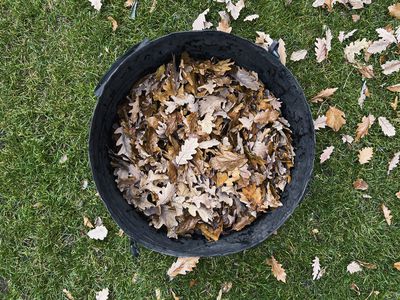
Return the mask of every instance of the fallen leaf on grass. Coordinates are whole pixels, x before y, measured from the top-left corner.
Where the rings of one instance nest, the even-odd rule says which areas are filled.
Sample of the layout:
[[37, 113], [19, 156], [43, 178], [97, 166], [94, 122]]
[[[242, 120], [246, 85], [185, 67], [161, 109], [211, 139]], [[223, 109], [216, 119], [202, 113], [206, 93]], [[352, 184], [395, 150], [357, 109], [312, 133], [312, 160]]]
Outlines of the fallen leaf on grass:
[[400, 271], [400, 262], [397, 262], [393, 264], [393, 267], [398, 270]]
[[358, 30], [356, 29], [353, 30], [347, 33], [344, 32], [346, 31], [340, 31], [339, 34], [338, 39], [341, 43], [345, 40], [349, 38], [354, 35], [354, 33]]
[[354, 140], [354, 138], [349, 135], [343, 135], [342, 138], [342, 142], [345, 143], [352, 144], [352, 143]]
[[398, 153], [395, 153], [393, 157], [389, 163], [387, 175], [389, 175], [392, 170], [397, 166], [400, 160], [400, 152], [396, 152]]
[[131, 8], [136, 0], [126, 0], [124, 4], [125, 7], [127, 8]]
[[359, 151], [359, 156], [358, 154], [359, 162], [360, 164], [364, 164], [368, 163], [371, 159], [373, 155], [373, 148], [371, 147], [366, 147]]
[[382, 130], [382, 131], [386, 136], [391, 137], [395, 136], [396, 132], [394, 126], [384, 117], [379, 117], [378, 120], [380, 126]]
[[312, 276], [313, 276], [313, 280], [318, 280], [322, 277], [325, 272], [325, 269], [321, 269], [320, 262], [318, 257], [315, 257], [312, 264], [313, 271]]
[[279, 262], [273, 256], [265, 262], [273, 268], [271, 269], [272, 273], [277, 280], [286, 283], [286, 275], [287, 277], [285, 270]]
[[398, 199], [400, 199], [400, 191], [395, 194]]
[[161, 300], [161, 290], [158, 288], [156, 288], [155, 291], [156, 300]]
[[359, 16], [361, 15], [353, 14], [352, 17], [352, 21], [355, 23], [359, 21], [361, 17]]
[[327, 126], [331, 128], [335, 131], [339, 131], [344, 124], [346, 124], [345, 115], [345, 113], [335, 107], [330, 107], [328, 111], [326, 113], [327, 121], [326, 119]]
[[71, 292], [66, 289], [63, 289], [63, 292], [68, 300], [75, 300], [71, 293]]
[[206, 29], [211, 28], [213, 24], [207, 21], [206, 18], [207, 13], [208, 15], [209, 9], [206, 9], [205, 11], [198, 15], [198, 16], [192, 25], [192, 30], [202, 30]]
[[246, 17], [245, 17], [244, 21], [252, 21], [259, 18], [259, 15], [257, 14], [252, 14], [254, 15], [249, 15]]
[[176, 262], [173, 263], [167, 272], [167, 274], [171, 280], [177, 276], [179, 274], [184, 275], [188, 272], [192, 271], [193, 269], [197, 264], [200, 258], [201, 257], [179, 257]]
[[400, 19], [400, 3], [395, 3], [397, 4], [394, 4], [388, 7], [389, 14], [393, 17], [394, 17], [398, 19]]
[[350, 286], [350, 290], [351, 289], [356, 292], [358, 296], [361, 294], [359, 287], [354, 283], [353, 282]]
[[226, 8], [231, 15], [234, 20], [237, 20], [239, 17], [241, 11], [245, 6], [244, 0], [240, 0], [235, 4], [230, 0], [227, 3]]
[[356, 55], [358, 55], [362, 52], [361, 51], [365, 49], [369, 46], [370, 42], [368, 41], [364, 38], [364, 39], [355, 41], [346, 46], [344, 50], [345, 57], [349, 63], [356, 63]]
[[362, 267], [355, 261], [351, 262], [347, 267], [347, 271], [351, 274], [362, 271]]
[[109, 295], [109, 289], [107, 288], [104, 289], [98, 292], [96, 292], [96, 300], [107, 300]]
[[112, 31], [115, 32], [118, 27], [118, 23], [117, 22], [113, 17], [109, 16], [106, 18], [111, 22], [112, 26]]
[[100, 10], [102, 6], [101, 0], [89, 0], [89, 1], [94, 8], [95, 9], [98, 11], [100, 11]]
[[148, 12], [153, 13], [155, 11], [157, 3], [157, 0], [153, 0], [152, 3], [151, 8], [150, 6], [150, 11]]
[[300, 50], [293, 52], [291, 55], [290, 60], [292, 61], [296, 61], [294, 62], [299, 61], [305, 59], [306, 56], [308, 51], [306, 50]]
[[400, 92], [400, 84], [395, 84], [397, 85], [394, 85], [387, 87], [388, 90], [392, 92]]
[[359, 178], [360, 179], [355, 179], [357, 180], [353, 182], [353, 187], [357, 190], [367, 190], [368, 188], [368, 184], [364, 180]]
[[227, 293], [231, 290], [232, 286], [232, 282], [226, 282], [222, 284], [217, 297], [216, 300], [220, 300], [222, 299], [222, 295]]
[[332, 153], [333, 153], [334, 147], [335, 146], [330, 146], [328, 147], [324, 150], [323, 151], [320, 157], [320, 162], [321, 164], [330, 158]]
[[314, 129], [317, 130], [322, 129], [320, 128], [325, 128], [326, 126], [326, 118], [327, 120], [326, 116], [318, 116], [316, 120], [314, 122]]
[[336, 92], [338, 88], [328, 88], [321, 91], [315, 96], [311, 99], [311, 102], [316, 103], [321, 102], [326, 99], [330, 98]]
[[103, 225], [99, 225], [101, 226], [97, 226], [93, 229], [91, 230], [86, 234], [90, 237], [89, 238], [96, 240], [104, 240], [106, 237], [108, 233], [108, 232], [107, 228]]
[[400, 69], [400, 60], [392, 60], [385, 63], [386, 64], [381, 65], [382, 71], [383, 69], [383, 74], [388, 75], [393, 74], [391, 73], [398, 72]]
[[366, 81], [364, 81], [360, 92], [360, 96], [358, 100], [358, 103], [361, 108], [363, 107], [364, 102], [366, 99], [366, 98], [370, 96], [370, 94], [367, 86]]
[[367, 65], [367, 66], [359, 64], [357, 64], [356, 67], [363, 77], [363, 78], [370, 79], [374, 78], [375, 74], [374, 76], [373, 66], [371, 65]]
[[387, 209], [389, 208], [383, 204], [381, 206], [382, 211], [384, 215], [384, 217], [386, 221], [389, 226], [392, 224], [392, 219], [391, 210]]
[[362, 138], [367, 135], [369, 130], [375, 121], [375, 117], [372, 115], [368, 115], [370, 116], [364, 116], [362, 119], [361, 123], [358, 123], [358, 127], [356, 131], [355, 141], [357, 142]]
[[367, 52], [373, 54], [380, 53], [385, 50], [387, 49], [387, 47], [393, 43], [397, 43], [396, 38], [392, 33], [388, 31], [384, 28], [379, 28], [375, 31], [379, 34], [380, 38], [379, 40], [372, 42], [372, 44], [368, 47]]
[[357, 259], [357, 263], [362, 267], [368, 269], [377, 269], [377, 265], [372, 263], [362, 261], [358, 260]]
[[232, 27], [230, 25], [230, 19], [229, 14], [225, 11], [221, 11], [219, 12], [218, 12], [221, 18], [221, 19], [218, 25], [217, 30], [220, 31], [224, 32], [229, 33], [232, 31]]
[[121, 237], [124, 235], [124, 231], [121, 229], [120, 228], [117, 234], [120, 238]]
[[325, 37], [323, 38], [316, 38], [315, 47], [315, 51], [317, 62], [320, 63], [329, 57], [328, 56], [328, 55], [331, 49], [331, 44], [332, 38], [331, 29], [327, 28], [325, 33]]
[[175, 292], [171, 289], [170, 290], [171, 294], [173, 299], [176, 300], [180, 300], [180, 297], [176, 296]]
[[86, 190], [88, 187], [88, 183], [89, 185], [88, 179], [87, 181], [86, 179], [82, 181], [82, 190]]
[[62, 164], [64, 164], [68, 159], [67, 155], [65, 154], [59, 159], [59, 163]]
[[84, 216], [83, 218], [84, 226], [90, 228], [94, 228], [93, 224], [91, 222], [88, 217]]

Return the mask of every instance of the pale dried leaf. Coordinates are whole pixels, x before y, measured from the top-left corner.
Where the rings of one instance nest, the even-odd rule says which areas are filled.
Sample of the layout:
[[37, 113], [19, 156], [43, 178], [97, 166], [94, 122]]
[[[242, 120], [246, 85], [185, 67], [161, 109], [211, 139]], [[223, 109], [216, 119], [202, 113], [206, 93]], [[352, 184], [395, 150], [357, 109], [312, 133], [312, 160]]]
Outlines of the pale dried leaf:
[[400, 271], [400, 262], [397, 262], [393, 264], [393, 267], [398, 270]]
[[368, 47], [367, 52], [371, 54], [375, 54], [380, 53], [386, 50], [387, 48], [390, 44], [390, 42], [386, 40], [382, 39], [375, 41]]
[[204, 141], [200, 143], [198, 147], [201, 149], [207, 149], [211, 148], [220, 144], [220, 142], [219, 141], [215, 139], [211, 139], [211, 140]]
[[318, 257], [314, 257], [316, 258], [313, 261], [312, 266], [313, 270], [312, 274], [313, 280], [318, 280], [322, 277], [324, 273], [324, 269], [321, 269], [320, 262]]
[[207, 13], [208, 15], [209, 9], [206, 9], [205, 11], [198, 15], [198, 16], [192, 25], [192, 30], [202, 30], [206, 29], [211, 28], [213, 24], [207, 21], [206, 18]]
[[395, 136], [396, 132], [394, 126], [384, 117], [378, 117], [378, 121], [384, 135], [391, 137]]
[[259, 18], [259, 15], [257, 14], [252, 14], [254, 15], [249, 15], [245, 17], [244, 21], [252, 21]]
[[384, 217], [386, 221], [389, 226], [392, 224], [392, 218], [393, 218], [391, 214], [391, 210], [389, 210], [387, 206], [384, 206], [386, 205], [382, 203], [381, 206], [382, 211], [384, 215]]
[[63, 292], [68, 300], [75, 300], [71, 293], [71, 292], [66, 289], [63, 289]]
[[390, 160], [387, 173], [389, 175], [391, 171], [395, 169], [399, 163], [400, 159], [400, 152], [396, 152], [398, 153], [395, 153], [392, 159]]
[[366, 65], [368, 66], [357, 64], [357, 68], [358, 70], [364, 78], [370, 79], [374, 78], [375, 74], [374, 76], [373, 66], [371, 65]]
[[314, 129], [317, 130], [322, 129], [320, 128], [325, 128], [326, 126], [326, 118], [327, 120], [326, 116], [318, 116], [316, 120], [314, 120]]
[[96, 300], [107, 300], [109, 296], [109, 290], [110, 289], [106, 288], [98, 292], [96, 292]]
[[353, 22], [355, 23], [359, 21], [361, 17], [359, 16], [361, 15], [353, 14], [352, 17]]
[[287, 277], [285, 270], [279, 262], [273, 256], [269, 259], [267, 259], [267, 264], [271, 266], [272, 267], [271, 272], [272, 270], [272, 273], [277, 280], [286, 283], [286, 275]]
[[365, 147], [359, 151], [358, 159], [360, 164], [364, 164], [368, 163], [371, 159], [373, 155], [373, 148], [371, 147]]
[[360, 140], [362, 138], [367, 135], [369, 130], [375, 121], [375, 117], [372, 115], [368, 115], [370, 116], [364, 116], [362, 119], [361, 123], [359, 123], [356, 131], [356, 135], [355, 140], [356, 142]]
[[236, 80], [238, 80], [241, 85], [253, 90], [257, 91], [260, 87], [260, 85], [258, 81], [258, 77], [257, 73], [253, 72], [250, 72], [242, 68], [238, 67], [237, 73], [233, 74], [233, 75]]
[[282, 39], [279, 39], [278, 44], [278, 50], [279, 58], [280, 60], [283, 65], [286, 65], [287, 56], [286, 52], [285, 43]]
[[339, 34], [338, 38], [341, 43], [345, 40], [353, 36], [356, 31], [357, 33], [357, 29], [355, 29], [347, 33], [343, 32], [345, 31], [340, 31]]
[[398, 199], [400, 199], [400, 191], [395, 194]]
[[125, 7], [127, 8], [131, 8], [136, 0], [126, 0], [124, 4]]
[[220, 31], [224, 32], [229, 33], [232, 31], [232, 27], [230, 25], [230, 19], [229, 14], [225, 11], [220, 11], [219, 14], [221, 18], [221, 19], [218, 25], [217, 30]]
[[216, 170], [223, 172], [227, 170], [231, 171], [242, 166], [247, 162], [247, 158], [244, 155], [228, 151], [224, 151], [219, 154], [218, 154], [210, 160], [210, 165]]
[[124, 155], [130, 158], [132, 154], [132, 147], [130, 143], [130, 139], [129, 136], [126, 135], [122, 127], [120, 127], [116, 129], [114, 133], [116, 134], [120, 134], [120, 136], [116, 143], [116, 147], [121, 146], [120, 150], [118, 151], [117, 155]]
[[398, 18], [396, 19], [400, 19], [400, 3], [396, 3], [388, 7], [389, 14], [393, 17]]
[[108, 232], [107, 228], [103, 225], [99, 225], [101, 226], [97, 226], [93, 229], [91, 230], [86, 234], [90, 237], [89, 238], [96, 240], [104, 240], [106, 237], [108, 233]]
[[68, 157], [65, 153], [59, 160], [60, 165], [61, 164], [64, 164], [68, 159]]
[[100, 11], [100, 10], [102, 6], [102, 4], [101, 0], [89, 0], [89, 1], [94, 8], [95, 10]]
[[324, 38], [316, 38], [315, 47], [315, 53], [318, 64], [325, 60], [328, 56], [328, 52], [326, 44], [326, 39]]
[[364, 38], [365, 39], [355, 41], [346, 46], [344, 50], [345, 57], [349, 63], [354, 63], [356, 62], [355, 57], [361, 53], [361, 51], [365, 49], [369, 46], [370, 42], [368, 41]]
[[331, 153], [332, 154], [335, 147], [334, 146], [330, 146], [323, 150], [323, 151], [320, 157], [320, 163], [323, 163], [331, 157]]
[[335, 131], [339, 131], [344, 124], [346, 124], [345, 115], [345, 113], [335, 107], [330, 107], [326, 114], [327, 120], [326, 119], [327, 126], [331, 128]]
[[215, 126], [214, 122], [213, 124], [214, 119], [213, 115], [211, 113], [207, 113], [204, 117], [203, 120], [198, 121], [199, 126], [201, 126], [203, 132], [210, 134]]
[[113, 17], [109, 16], [107, 18], [111, 23], [112, 27], [112, 31], [115, 32], [118, 27], [118, 23], [117, 22]]
[[241, 11], [245, 6], [244, 0], [240, 0], [235, 4], [230, 0], [228, 0], [226, 7], [227, 10], [231, 15], [234, 20], [237, 20], [239, 17]]
[[310, 100], [314, 103], [321, 102], [325, 99], [327, 99], [331, 97], [336, 92], [338, 88], [328, 88], [321, 91], [315, 96]]
[[368, 188], [368, 184], [363, 179], [360, 178], [356, 179], [353, 183], [353, 187], [357, 190], [367, 190]]
[[383, 74], [388, 75], [393, 74], [391, 73], [398, 72], [400, 69], [400, 60], [392, 60], [385, 63], [386, 64], [381, 65], [382, 71], [383, 69]]
[[304, 49], [305, 50], [299, 50], [292, 53], [290, 59], [292, 61], [296, 61], [294, 62], [299, 61], [305, 59], [306, 55], [307, 55], [308, 51]]
[[174, 300], [180, 300], [180, 296], [179, 298], [171, 288], [170, 291]]
[[343, 135], [342, 138], [342, 142], [345, 143], [352, 144], [352, 143], [354, 140], [354, 138], [349, 135]]
[[366, 81], [364, 81], [360, 92], [360, 96], [358, 100], [358, 103], [361, 108], [362, 108], [365, 100], [367, 96], [368, 94], [369, 96], [369, 91], [367, 86]]
[[197, 136], [196, 138], [190, 137], [192, 138], [188, 138], [182, 146], [180, 151], [175, 160], [178, 165], [183, 165], [188, 163], [188, 161], [192, 159], [194, 154], [196, 153], [196, 149], [199, 145]]
[[94, 228], [93, 224], [91, 222], [88, 217], [84, 216], [83, 219], [84, 226], [92, 229], [93, 228]]
[[387, 87], [388, 90], [392, 92], [400, 92], [400, 84], [395, 84], [397, 85], [394, 85]]
[[167, 272], [167, 274], [171, 280], [177, 276], [179, 274], [184, 275], [188, 272], [192, 271], [193, 269], [197, 264], [200, 258], [201, 257], [179, 257], [176, 262], [173, 263]]
[[351, 274], [358, 272], [361, 272], [362, 271], [362, 267], [355, 261], [351, 262], [347, 267], [347, 272], [349, 272]]

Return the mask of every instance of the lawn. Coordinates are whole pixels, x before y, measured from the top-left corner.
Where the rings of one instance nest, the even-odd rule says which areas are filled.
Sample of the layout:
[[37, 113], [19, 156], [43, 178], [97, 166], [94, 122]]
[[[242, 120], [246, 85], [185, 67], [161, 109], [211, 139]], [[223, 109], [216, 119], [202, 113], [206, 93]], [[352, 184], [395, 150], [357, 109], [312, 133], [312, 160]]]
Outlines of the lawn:
[[[1, 0], [0, 5], [0, 183], [0, 299], [64, 299], [63, 288], [68, 289], [76, 299], [94, 299], [96, 291], [109, 287], [111, 299], [155, 299], [155, 289], [160, 289], [162, 298], [171, 300], [170, 288], [183, 299], [215, 299], [223, 282], [232, 282], [233, 288], [222, 299], [367, 299], [400, 299], [400, 272], [393, 268], [393, 263], [400, 260], [400, 201], [394, 194], [400, 190], [400, 167], [387, 176], [388, 162], [400, 148], [398, 135], [393, 138], [385, 137], [376, 123], [360, 142], [349, 145], [341, 143], [341, 134], [354, 135], [357, 125], [365, 115], [386, 116], [399, 131], [399, 116], [389, 107], [395, 95], [380, 85], [400, 83], [399, 72], [386, 76], [381, 73], [378, 54], [371, 57], [376, 77], [367, 81], [371, 93], [362, 110], [357, 103], [362, 83], [361, 74], [343, 59], [343, 45], [336, 39], [340, 30], [359, 29], [355, 38], [378, 39], [375, 29], [389, 25], [398, 26], [400, 22], [387, 14], [387, 8], [395, 0], [377, 0], [360, 11], [361, 20], [354, 24], [350, 16], [355, 12], [338, 5], [329, 13], [325, 10], [313, 8], [311, 0], [296, 0], [287, 7], [284, 0], [248, 0], [239, 20], [233, 22], [233, 33], [254, 41], [256, 29], [285, 40], [288, 53], [300, 49], [310, 50], [306, 60], [287, 64], [302, 86], [308, 99], [327, 87], [340, 87], [331, 101], [311, 105], [314, 119], [334, 104], [346, 113], [347, 123], [337, 134], [328, 128], [317, 132], [317, 155], [328, 146], [336, 146], [332, 158], [321, 165], [317, 157], [314, 173], [307, 195], [290, 219], [279, 229], [278, 233], [254, 249], [225, 257], [201, 259], [195, 271], [170, 281], [165, 273], [175, 259], [141, 248], [141, 256], [136, 259], [129, 254], [129, 237], [116, 235], [119, 230], [96, 193], [88, 162], [88, 132], [92, 111], [96, 102], [93, 91], [98, 81], [111, 64], [131, 46], [145, 38], [151, 39], [175, 31], [190, 30], [192, 22], [203, 10], [210, 7], [209, 17], [216, 25], [222, 5], [210, 0], [188, 1], [159, 0], [154, 13], [149, 13], [152, 0], [141, 0], [135, 20], [130, 19], [122, 0], [105, 0], [100, 12], [95, 11], [88, 1], [22, 0]], [[323, 25], [328, 25], [335, 36], [328, 60], [318, 65], [313, 52], [315, 38], [324, 36]], [[110, 232], [104, 241], [89, 240], [82, 219], [84, 215], [92, 219], [100, 215]], [[277, 282], [265, 262], [272, 254], [287, 270], [287, 283]], [[377, 264], [377, 269], [348, 274], [346, 267], [353, 259]], [[364, 147], [374, 147], [374, 156], [370, 163], [361, 166], [357, 159], [358, 150]], [[316, 255], [327, 272], [320, 280], [313, 282], [311, 264]], [[372, 199], [361, 198], [363, 193], [353, 189], [352, 184], [356, 178], [363, 178], [370, 186], [367, 192]], [[392, 210], [393, 224], [388, 227], [380, 208], [382, 202]], [[251, 23], [243, 22], [243, 17], [257, 12], [261, 18]], [[114, 16], [120, 27], [113, 33], [107, 16]], [[349, 287], [353, 282], [360, 288], [360, 296]], [[63, 154], [69, 157], [64, 164], [58, 163]], [[89, 179], [88, 189], [82, 190], [82, 182]], [[395, 51], [390, 51], [389, 58], [396, 59]], [[190, 287], [193, 278], [197, 283]]]

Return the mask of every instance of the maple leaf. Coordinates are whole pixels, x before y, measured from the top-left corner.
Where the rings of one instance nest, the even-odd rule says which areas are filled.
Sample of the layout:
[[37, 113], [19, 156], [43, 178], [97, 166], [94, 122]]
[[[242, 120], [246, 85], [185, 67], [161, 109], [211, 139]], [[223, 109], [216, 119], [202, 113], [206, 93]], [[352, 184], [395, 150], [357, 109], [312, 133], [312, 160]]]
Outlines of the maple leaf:
[[107, 228], [103, 225], [99, 225], [101, 226], [97, 226], [93, 229], [91, 230], [86, 234], [90, 237], [89, 238], [96, 240], [104, 240], [106, 237], [108, 233], [108, 232]]
[[168, 268], [167, 275], [169, 276], [170, 280], [174, 279], [178, 274], [184, 275], [188, 272], [192, 271], [194, 267], [196, 267], [197, 264], [200, 258], [201, 257], [179, 257], [176, 262], [173, 263], [169, 269]]
[[115, 32], [118, 27], [118, 23], [117, 22], [113, 17], [109, 16], [106, 18], [111, 22], [112, 26], [112, 31]]
[[89, 0], [89, 1], [95, 10], [100, 11], [101, 7], [102, 7], [102, 3], [101, 0]]
[[277, 280], [286, 283], [286, 275], [287, 277], [285, 270], [282, 266], [274, 257], [275, 256], [271, 256], [271, 258], [266, 261], [268, 265], [269, 265], [273, 268], [271, 269], [272, 273]]
[[400, 19], [400, 3], [395, 3], [397, 4], [394, 4], [388, 7], [389, 14], [393, 17], [394, 17], [398, 19]]
[[335, 107], [330, 107], [326, 114], [327, 120], [326, 119], [327, 126], [331, 128], [335, 131], [339, 131], [341, 127], [345, 124], [346, 124], [345, 115], [345, 113]]
[[359, 21], [361, 17], [359, 16], [361, 15], [353, 14], [352, 17], [353, 22], [355, 23]]
[[253, 15], [249, 15], [244, 18], [244, 21], [252, 21], [259, 18], [259, 15], [257, 14], [251, 14]]
[[373, 155], [373, 148], [371, 147], [367, 147], [362, 149], [359, 151], [358, 159], [359, 157], [359, 162], [360, 164], [364, 164], [368, 163], [371, 159]]
[[382, 211], [384, 215], [384, 217], [386, 221], [389, 226], [392, 224], [392, 219], [391, 210], [390, 210], [385, 206], [386, 205], [382, 203], [381, 206]]
[[367, 181], [366, 183], [363, 179], [357, 178], [359, 179], [355, 179], [357, 180], [353, 182], [353, 187], [357, 190], [367, 190], [368, 188], [368, 186]]
[[107, 300], [109, 296], [109, 290], [110, 289], [106, 288], [98, 292], [96, 292], [96, 300]]
[[361, 272], [362, 271], [362, 267], [355, 261], [352, 261], [347, 267], [347, 271], [351, 274], [358, 272]]
[[387, 89], [392, 92], [400, 92], [400, 84], [395, 84], [397, 85], [394, 85], [386, 87], [386, 89]]
[[323, 163], [330, 158], [331, 154], [332, 154], [335, 147], [334, 146], [330, 146], [328, 147], [324, 150], [323, 151], [320, 157], [320, 163]]
[[211, 28], [213, 24], [207, 21], [206, 18], [207, 13], [208, 15], [209, 9], [206, 9], [205, 11], [198, 15], [198, 16], [192, 25], [192, 30], [202, 30], [206, 29]]
[[382, 131], [386, 136], [391, 137], [395, 136], [396, 132], [394, 126], [384, 117], [378, 117], [378, 122], [382, 130]]
[[313, 276], [313, 280], [318, 280], [322, 277], [325, 272], [325, 269], [321, 269], [320, 262], [318, 257], [315, 257], [312, 264], [313, 271], [312, 276]]
[[125, 132], [122, 126], [115, 130], [114, 134], [120, 134], [120, 136], [116, 143], [116, 147], [121, 146], [120, 150], [118, 151], [117, 155], [124, 155], [128, 157], [129, 158], [131, 158], [132, 154], [132, 147], [130, 143], [130, 139], [128, 135]]
[[400, 271], [400, 262], [397, 262], [393, 264], [393, 267], [398, 270]]
[[322, 129], [320, 128], [325, 128], [326, 126], [326, 118], [327, 120], [326, 116], [318, 116], [316, 120], [314, 120], [314, 129], [317, 130]]
[[126, 0], [124, 4], [125, 7], [127, 8], [131, 8], [136, 0]]
[[304, 49], [302, 50], [294, 51], [291, 55], [290, 60], [292, 61], [296, 61], [294, 62], [299, 61], [305, 59], [306, 56], [308, 52], [308, 51]]
[[400, 152], [396, 152], [398, 153], [395, 153], [392, 159], [390, 160], [388, 168], [387, 175], [389, 175], [392, 170], [397, 166], [400, 160]]
[[230, 20], [229, 15], [228, 13], [224, 11], [220, 11], [219, 14], [221, 18], [221, 19], [218, 25], [217, 30], [220, 31], [224, 32], [229, 33], [232, 31], [232, 27], [230, 27]]
[[392, 60], [385, 63], [386, 64], [381, 65], [382, 71], [383, 69], [383, 74], [388, 75], [393, 74], [391, 73], [398, 72], [400, 69], [400, 60]]
[[198, 142], [198, 138], [196, 138], [190, 137], [192, 138], [188, 138], [182, 146], [180, 151], [178, 155], [175, 159], [176, 163], [179, 165], [183, 165], [188, 163], [188, 161], [192, 159], [194, 154], [196, 153], [196, 148], [197, 148], [199, 144]]
[[336, 92], [338, 88], [328, 88], [321, 91], [315, 96], [311, 99], [311, 102], [316, 103], [324, 101], [322, 100], [328, 99]]
[[358, 129], [357, 127], [355, 141], [357, 142], [362, 138], [368, 134], [368, 131], [371, 127], [375, 121], [375, 117], [372, 115], [368, 115], [370, 116], [364, 116], [362, 119], [361, 123], [358, 124]]
[[244, 0], [240, 0], [235, 4], [230, 0], [227, 3], [226, 8], [227, 10], [231, 15], [234, 20], [237, 20], [239, 17], [241, 11], [245, 6]]
[[395, 194], [398, 199], [400, 199], [400, 191]]
[[213, 124], [214, 119], [213, 115], [211, 113], [207, 113], [203, 119], [203, 120], [198, 121], [198, 123], [201, 127], [203, 132], [210, 134], [215, 126], [214, 122]]

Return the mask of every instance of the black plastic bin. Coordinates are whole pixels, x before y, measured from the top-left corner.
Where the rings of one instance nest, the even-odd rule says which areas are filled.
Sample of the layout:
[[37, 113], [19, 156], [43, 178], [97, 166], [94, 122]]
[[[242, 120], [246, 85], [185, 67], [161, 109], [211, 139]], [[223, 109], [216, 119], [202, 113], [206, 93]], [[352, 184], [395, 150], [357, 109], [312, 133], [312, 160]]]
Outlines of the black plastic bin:
[[[281, 226], [293, 212], [303, 197], [312, 173], [315, 151], [315, 136], [312, 116], [301, 87], [287, 68], [272, 54], [251, 42], [231, 34], [215, 31], [193, 31], [173, 33], [155, 40], [143, 42], [133, 47], [113, 65], [101, 81], [95, 91], [98, 101], [92, 119], [89, 144], [89, 157], [95, 183], [102, 199], [113, 218], [129, 237], [148, 248], [164, 254], [176, 256], [219, 256], [235, 253], [252, 247], [262, 242]], [[214, 57], [221, 59], [231, 58], [237, 65], [256, 72], [269, 90], [282, 100], [282, 114], [290, 123], [293, 133], [293, 143], [296, 154], [291, 183], [287, 185], [281, 199], [283, 206], [268, 212], [258, 218], [254, 223], [240, 231], [223, 236], [217, 242], [210, 242], [202, 237], [171, 239], [167, 237], [166, 232], [151, 227], [145, 218], [126, 202], [116, 185], [108, 153], [109, 149], [114, 149], [112, 138], [112, 126], [116, 119], [117, 104], [126, 98], [133, 84], [144, 76], [156, 70], [160, 65], [171, 61], [173, 54], [177, 57], [185, 51], [198, 60]]]

